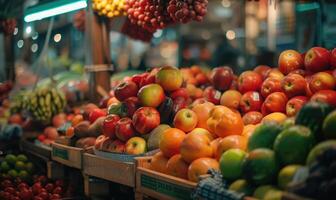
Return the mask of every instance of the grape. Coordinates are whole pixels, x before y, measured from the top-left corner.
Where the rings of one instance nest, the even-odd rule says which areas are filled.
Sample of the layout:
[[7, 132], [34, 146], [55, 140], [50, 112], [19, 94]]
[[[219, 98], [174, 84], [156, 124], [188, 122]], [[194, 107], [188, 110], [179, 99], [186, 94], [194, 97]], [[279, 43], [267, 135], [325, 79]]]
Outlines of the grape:
[[131, 22], [129, 19], [126, 19], [125, 23], [123, 25], [121, 32], [130, 37], [134, 39], [139, 40], [146, 42], [148, 42], [152, 39], [153, 35], [153, 32], [151, 32], [143, 28], [142, 27], [132, 23]]
[[172, 19], [176, 22], [185, 23], [187, 23], [193, 20], [196, 21], [202, 21], [207, 12], [207, 10], [208, 0], [170, 0], [167, 9], [167, 11]]
[[147, 31], [154, 32], [158, 29], [162, 29], [173, 23], [173, 21], [170, 17], [166, 9], [165, 9], [167, 5], [165, 0], [141, 0], [137, 1], [131, 0], [126, 0], [126, 6], [128, 17], [131, 23], [135, 24], [147, 30]]

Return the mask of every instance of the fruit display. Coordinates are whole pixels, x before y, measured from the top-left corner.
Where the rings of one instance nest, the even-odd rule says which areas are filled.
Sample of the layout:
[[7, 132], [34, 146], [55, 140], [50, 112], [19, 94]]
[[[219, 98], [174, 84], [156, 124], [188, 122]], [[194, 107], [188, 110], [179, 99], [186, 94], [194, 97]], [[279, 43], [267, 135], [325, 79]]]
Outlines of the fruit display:
[[0, 162], [1, 176], [3, 178], [19, 178], [23, 180], [29, 181], [33, 174], [34, 170], [34, 166], [32, 162], [28, 160], [27, 156], [23, 154], [16, 155], [10, 154], [9, 154], [5, 156], [4, 160]]
[[92, 3], [93, 10], [100, 16], [104, 16], [110, 18], [126, 15], [125, 6], [125, 0], [93, 0]]

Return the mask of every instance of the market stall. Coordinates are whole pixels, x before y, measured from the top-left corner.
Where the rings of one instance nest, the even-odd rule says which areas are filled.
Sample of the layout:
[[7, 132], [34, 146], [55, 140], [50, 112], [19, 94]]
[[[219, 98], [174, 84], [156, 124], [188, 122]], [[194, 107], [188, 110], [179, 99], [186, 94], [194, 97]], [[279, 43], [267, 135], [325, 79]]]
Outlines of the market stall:
[[[242, 200], [254, 199], [269, 200], [320, 200], [336, 198], [336, 48], [336, 44], [330, 44], [330, 32], [336, 31], [326, 25], [336, 21], [335, 12], [329, 12], [326, 7], [336, 7], [335, 2], [295, 1], [261, 1], [155, 0], [58, 0], [23, 1], [21, 10], [17, 11], [13, 2], [0, 2], [6, 10], [0, 13], [0, 31], [6, 37], [1, 45], [16, 47], [5, 53], [6, 58], [0, 66], [7, 70], [0, 88], [0, 199], [13, 200], [84, 199], [219, 199]], [[18, 13], [14, 18], [19, 24], [10, 23], [13, 17], [8, 10]], [[311, 25], [304, 22], [303, 18], [311, 19]], [[322, 32], [322, 28], [328, 34], [328, 40]]]

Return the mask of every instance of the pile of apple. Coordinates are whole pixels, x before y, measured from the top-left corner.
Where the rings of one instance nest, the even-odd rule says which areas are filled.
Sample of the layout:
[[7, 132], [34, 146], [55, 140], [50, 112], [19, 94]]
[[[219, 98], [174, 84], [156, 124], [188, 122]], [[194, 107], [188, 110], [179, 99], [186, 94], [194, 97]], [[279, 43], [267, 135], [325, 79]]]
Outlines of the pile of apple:
[[147, 152], [147, 146], [152, 146], [151, 144], [147, 144], [147, 140], [150, 136], [152, 131], [161, 124], [170, 123], [176, 112], [183, 108], [187, 107], [190, 101], [188, 92], [186, 88], [181, 88], [183, 83], [183, 75], [179, 69], [172, 67], [164, 67], [160, 68], [154, 68], [151, 72], [135, 75], [128, 78], [114, 89], [115, 98], [108, 101], [108, 114], [103, 122], [102, 135], [97, 138], [95, 148], [102, 151], [123, 153], [135, 155]]
[[21, 180], [22, 179], [16, 179], [12, 180], [8, 179], [1, 180], [0, 189], [0, 199], [11, 200], [58, 200], [62, 198], [64, 191], [64, 184], [62, 180], [57, 180], [53, 182], [49, 180], [44, 176], [35, 176], [33, 185], [29, 185], [29, 183]]

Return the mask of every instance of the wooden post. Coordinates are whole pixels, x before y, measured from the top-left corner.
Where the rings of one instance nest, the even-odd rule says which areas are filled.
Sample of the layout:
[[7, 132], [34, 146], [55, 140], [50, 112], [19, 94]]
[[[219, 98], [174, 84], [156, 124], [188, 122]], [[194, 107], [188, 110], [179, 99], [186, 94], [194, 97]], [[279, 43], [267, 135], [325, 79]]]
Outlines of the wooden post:
[[[106, 21], [99, 18], [94, 14], [92, 9], [91, 0], [88, 0], [88, 7], [86, 15], [86, 37], [87, 47], [86, 62], [87, 66], [90, 66], [89, 75], [90, 96], [90, 100], [97, 103], [101, 98], [109, 92], [110, 88], [110, 80], [111, 70], [106, 67], [105, 69], [100, 66], [106, 65], [109, 66], [111, 65], [110, 51], [109, 44], [110, 44], [109, 37], [109, 30]], [[99, 65], [100, 70], [97, 70]]]

